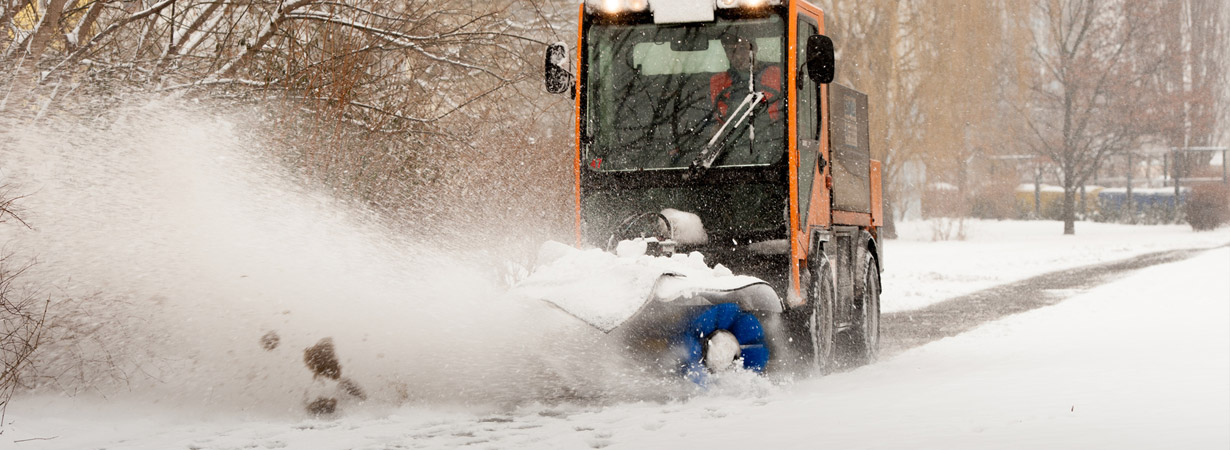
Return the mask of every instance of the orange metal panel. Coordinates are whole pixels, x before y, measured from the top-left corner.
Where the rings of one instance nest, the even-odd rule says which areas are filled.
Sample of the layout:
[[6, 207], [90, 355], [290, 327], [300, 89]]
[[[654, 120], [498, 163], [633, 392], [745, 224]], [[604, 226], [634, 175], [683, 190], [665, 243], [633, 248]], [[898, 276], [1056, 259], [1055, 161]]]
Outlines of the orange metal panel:
[[[825, 164], [824, 168], [817, 171], [813, 180], [813, 184], [811, 204], [809, 208], [808, 229], [815, 228], [827, 228], [832, 224], [831, 209], [831, 185], [828, 180], [831, 175], [831, 164]], [[822, 85], [818, 100], [821, 104], [821, 114], [819, 118], [825, 125], [821, 127], [820, 146], [820, 155], [827, 162], [831, 162], [830, 154], [828, 118], [829, 117], [828, 86]]]
[[[819, 32], [824, 35], [824, 13], [820, 8], [808, 2], [802, 0], [798, 0], [793, 2], [793, 3], [797, 9], [805, 12], [809, 15], [818, 20], [820, 28]], [[793, 16], [793, 10], [792, 12], [792, 18]]]
[[872, 225], [871, 214], [845, 211], [833, 211], [833, 220], [836, 225], [861, 226], [867, 227]]
[[578, 32], [576, 52], [577, 58], [574, 79], [575, 98], [574, 113], [575, 122], [574, 137], [574, 148], [575, 152], [574, 161], [575, 217], [575, 228], [576, 244], [578, 248], [583, 246], [582, 225], [581, 178], [581, 88], [579, 80], [582, 74], [582, 66], [584, 22], [585, 5], [582, 3], [579, 7]]
[[[833, 222], [831, 207], [831, 193], [830, 184], [827, 180], [831, 174], [831, 164], [826, 164], [823, 170], [819, 171], [813, 181], [814, 185], [813, 191], [812, 204], [809, 209], [809, 228], [814, 227], [830, 228]], [[818, 120], [823, 124], [820, 138], [821, 144], [820, 155], [826, 161], [831, 161], [830, 130], [828, 125], [828, 118], [830, 114], [828, 98], [829, 92], [829, 85], [821, 85], [818, 100], [821, 105], [821, 114]], [[816, 16], [819, 27], [818, 32], [822, 35], [826, 34], [825, 16], [822, 10], [808, 3], [801, 4]]]
[[881, 162], [876, 160], [871, 160], [870, 168], [871, 200], [871, 213], [873, 226], [882, 226], [884, 221], [883, 212], [882, 190], [881, 179]]
[[798, 188], [798, 165], [799, 159], [797, 143], [797, 89], [792, 88], [797, 85], [797, 36], [798, 30], [797, 21], [799, 1], [792, 1], [790, 5], [788, 17], [787, 50], [787, 82], [786, 86], [788, 106], [788, 151], [789, 169], [788, 173], [789, 185], [789, 227], [791, 238], [791, 263], [790, 284], [794, 299], [803, 299], [800, 284], [800, 261], [806, 258], [806, 246], [807, 234], [799, 232], [800, 228]]
[[[827, 179], [831, 172], [830, 168], [831, 164], [826, 164], [824, 169], [819, 171], [813, 182], [812, 204], [809, 208], [809, 227], [830, 227], [832, 223], [831, 206], [831, 192]], [[830, 115], [828, 97], [828, 85], [821, 85], [820, 94], [817, 100], [821, 105], [821, 114], [817, 120], [824, 124], [820, 138], [821, 142], [820, 156], [826, 161], [831, 161], [830, 154], [830, 143], [828, 121]], [[825, 14], [820, 8], [805, 2], [800, 2], [803, 9], [814, 15], [817, 20], [819, 34], [826, 35]]]
[[[799, 158], [797, 120], [797, 89], [790, 88], [788, 92], [789, 105], [788, 132], [790, 167], [790, 219], [792, 264], [791, 271], [791, 285], [797, 299], [804, 300], [801, 288], [801, 265], [806, 262], [811, 236], [809, 230], [816, 225], [827, 226], [829, 213], [829, 194], [824, 182], [824, 176], [827, 172], [827, 167], [814, 175], [811, 199], [798, 199], [798, 170], [817, 171], [815, 167], [802, 168], [798, 167]], [[814, 19], [817, 23], [819, 33], [824, 34], [824, 15], [820, 9], [802, 0], [790, 1], [788, 43], [788, 57], [789, 67], [788, 86], [797, 86], [798, 66], [798, 17], [802, 15]], [[822, 127], [821, 144], [821, 156], [827, 160], [828, 148], [828, 127]], [[827, 116], [827, 86], [822, 86], [819, 98], [822, 108], [821, 121]], [[810, 201], [808, 217], [799, 218], [799, 201]]]
[[[824, 169], [817, 171], [813, 179], [812, 197], [808, 215], [805, 230], [810, 230], [814, 228], [827, 228], [832, 224], [831, 215], [831, 193], [826, 178], [830, 173], [829, 164], [826, 164]], [[817, 21], [819, 34], [825, 34], [824, 12], [814, 5], [801, 0], [796, 1], [799, 10], [804, 14], [810, 16]], [[829, 114], [828, 95], [828, 85], [821, 85], [818, 100], [821, 106], [821, 115], [817, 119], [826, 125]], [[822, 126], [820, 138], [821, 143], [820, 154], [825, 161], [830, 161], [829, 126]], [[810, 233], [805, 234], [810, 238]]]

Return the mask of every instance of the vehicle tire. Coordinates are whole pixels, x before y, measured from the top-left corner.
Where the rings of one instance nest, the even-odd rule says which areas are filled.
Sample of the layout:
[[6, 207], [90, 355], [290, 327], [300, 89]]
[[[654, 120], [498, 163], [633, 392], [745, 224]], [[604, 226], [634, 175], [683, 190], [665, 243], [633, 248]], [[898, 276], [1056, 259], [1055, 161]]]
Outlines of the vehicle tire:
[[878, 265], [874, 256], [869, 251], [862, 251], [862, 263], [860, 273], [862, 280], [855, 284], [853, 327], [839, 337], [839, 348], [842, 354], [841, 359], [844, 365], [853, 366], [868, 364], [875, 361], [878, 355], [880, 335], [880, 283]]
[[834, 309], [836, 294], [834, 272], [827, 255], [822, 253], [817, 257], [812, 257], [809, 266], [809, 279], [806, 286], [807, 306], [791, 316], [794, 323], [790, 326], [794, 330], [793, 337], [797, 342], [794, 348], [804, 369], [819, 376], [829, 373], [834, 369], [836, 354], [836, 341]]

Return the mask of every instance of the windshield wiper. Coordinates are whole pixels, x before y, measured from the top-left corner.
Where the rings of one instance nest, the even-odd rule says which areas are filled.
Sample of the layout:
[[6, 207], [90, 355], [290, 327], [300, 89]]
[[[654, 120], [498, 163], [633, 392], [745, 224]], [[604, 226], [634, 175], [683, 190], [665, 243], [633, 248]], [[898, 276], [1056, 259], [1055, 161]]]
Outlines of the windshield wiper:
[[725, 136], [737, 129], [750, 117], [756, 105], [760, 104], [767, 95], [761, 91], [749, 92], [731, 114], [730, 119], [723, 123], [708, 142], [698, 156], [689, 166], [689, 170], [684, 178], [691, 178], [710, 168], [720, 155], [725, 146]]

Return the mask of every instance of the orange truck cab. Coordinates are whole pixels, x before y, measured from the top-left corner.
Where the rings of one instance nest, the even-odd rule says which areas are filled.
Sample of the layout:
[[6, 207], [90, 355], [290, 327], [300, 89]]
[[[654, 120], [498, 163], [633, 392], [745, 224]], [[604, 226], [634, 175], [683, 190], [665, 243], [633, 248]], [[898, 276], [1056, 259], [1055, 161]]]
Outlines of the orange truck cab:
[[572, 54], [563, 43], [550, 45], [546, 54], [546, 87], [552, 93], [571, 94], [575, 101], [576, 132], [574, 170], [577, 245], [607, 247], [623, 239], [671, 230], [664, 238], [679, 252], [700, 251], [708, 262], [767, 281], [778, 295], [776, 308], [750, 303], [744, 309], [782, 311], [779, 317], [761, 319], [782, 325], [777, 348], [791, 348], [791, 358], [808, 362], [822, 371], [842, 363], [874, 360], [879, 339], [881, 189], [880, 163], [870, 158], [867, 95], [832, 83], [836, 68], [833, 42], [825, 34], [824, 12], [804, 0], [596, 0], [580, 5], [577, 50]]

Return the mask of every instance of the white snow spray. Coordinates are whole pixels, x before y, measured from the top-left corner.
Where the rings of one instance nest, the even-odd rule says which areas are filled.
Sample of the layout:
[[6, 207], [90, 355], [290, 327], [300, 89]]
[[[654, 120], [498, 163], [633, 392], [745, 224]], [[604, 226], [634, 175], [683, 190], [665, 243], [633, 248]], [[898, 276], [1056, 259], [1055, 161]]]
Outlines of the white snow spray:
[[[432, 403], [503, 405], [563, 398], [625, 398], [644, 394], [652, 381], [606, 355], [612, 345], [598, 332], [550, 307], [507, 300], [493, 272], [429, 245], [396, 235], [371, 214], [303, 185], [258, 154], [235, 124], [240, 119], [184, 106], [177, 100], [159, 100], [126, 109], [104, 121], [46, 119], [11, 130], [0, 145], [0, 183], [25, 196], [20, 203], [32, 230], [7, 225], [0, 228], [0, 238], [16, 256], [38, 260], [26, 281], [52, 290], [53, 309], [59, 321], [39, 362], [39, 389], [135, 396], [170, 403], [256, 411], [301, 413], [315, 382], [304, 364], [304, 350], [326, 336], [333, 339], [344, 375], [367, 391], [366, 405]], [[276, 349], [264, 350], [260, 340], [272, 330], [278, 337]]]

